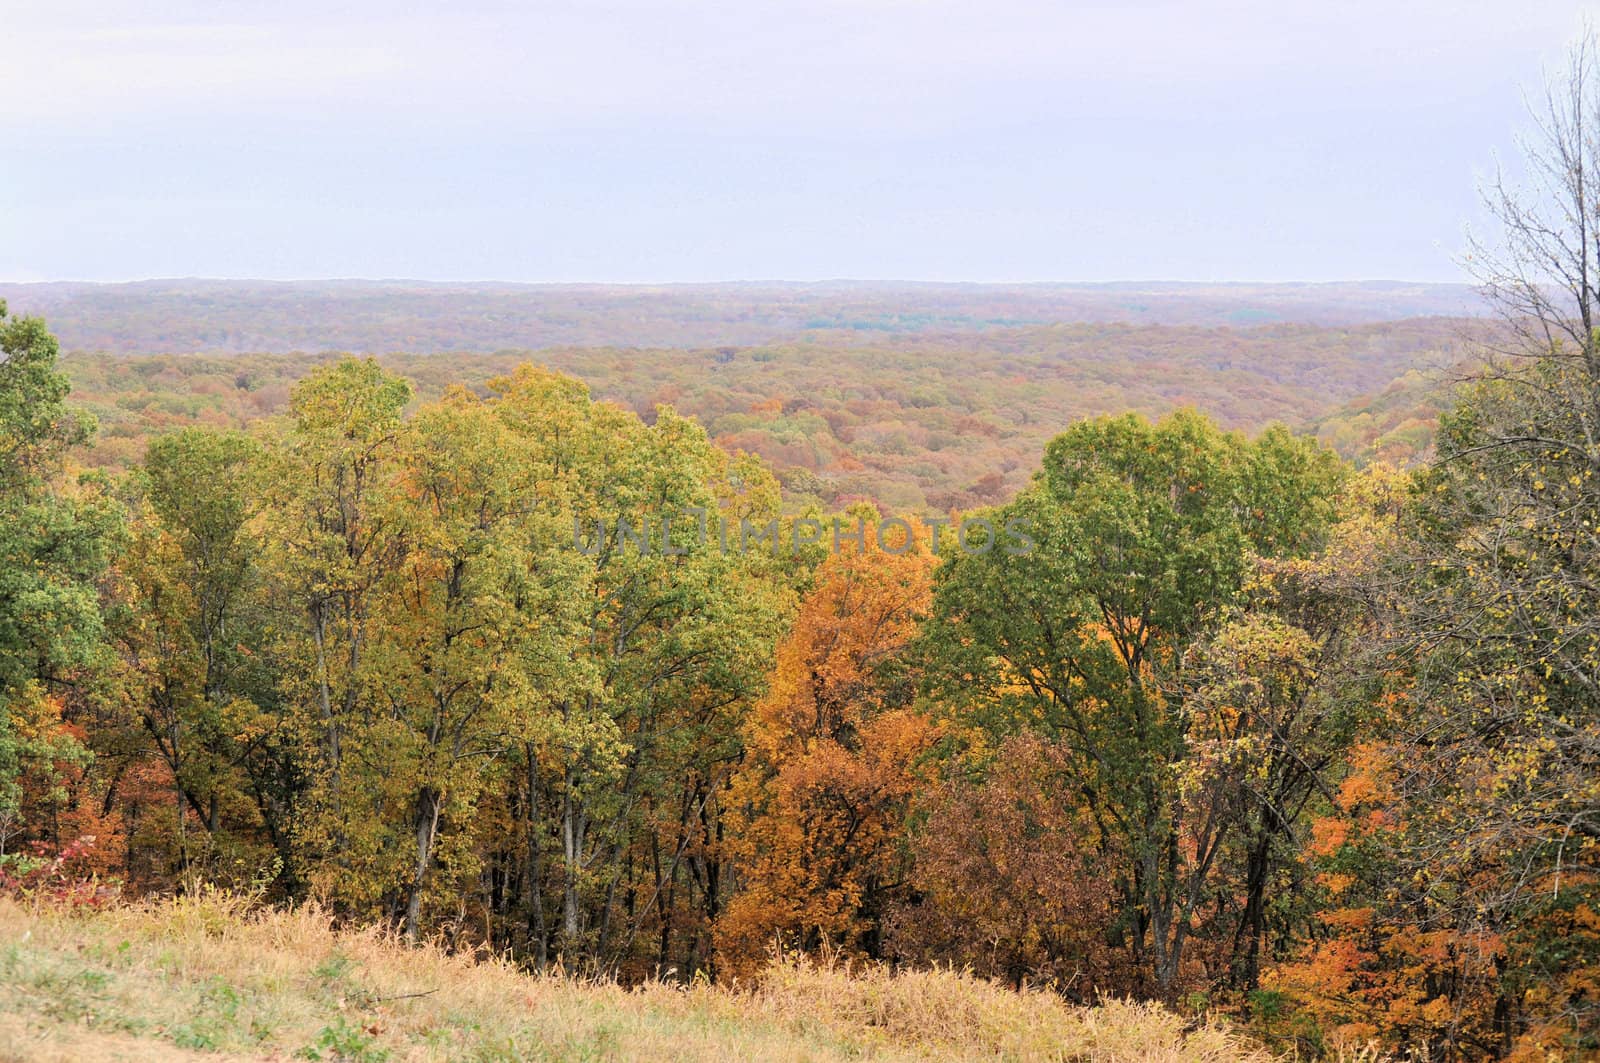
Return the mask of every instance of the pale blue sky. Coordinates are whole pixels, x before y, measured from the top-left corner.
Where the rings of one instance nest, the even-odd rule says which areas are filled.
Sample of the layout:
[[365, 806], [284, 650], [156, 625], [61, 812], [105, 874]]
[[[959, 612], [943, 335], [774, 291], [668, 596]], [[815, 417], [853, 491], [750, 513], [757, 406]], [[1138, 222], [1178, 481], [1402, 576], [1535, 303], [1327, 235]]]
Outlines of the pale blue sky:
[[1585, 6], [1568, 2], [1072, 2], [919, 0], [480, 2], [76, 3], [69, 0], [7, 0], [0, 16], [0, 280], [128, 279], [169, 276], [643, 281], [856, 278], [1007, 280], [1191, 279], [1195, 280], [1462, 279], [1453, 262], [1476, 202], [1474, 183], [1524, 123], [1520, 94], [1578, 31]]

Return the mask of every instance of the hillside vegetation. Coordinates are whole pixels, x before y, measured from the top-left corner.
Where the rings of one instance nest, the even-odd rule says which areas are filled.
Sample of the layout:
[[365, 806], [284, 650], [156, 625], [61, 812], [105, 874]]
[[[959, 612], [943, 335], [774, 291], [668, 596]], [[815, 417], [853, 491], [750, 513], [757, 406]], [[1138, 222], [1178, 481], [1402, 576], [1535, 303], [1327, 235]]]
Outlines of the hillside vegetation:
[[[41, 318], [0, 317], [0, 891], [26, 897], [110, 881], [135, 900], [213, 888], [252, 891], [279, 912], [245, 919], [239, 952], [346, 1007], [262, 1025], [303, 1054], [433, 1051], [421, 1030], [491, 1030], [511, 1059], [565, 1036], [557, 1055], [642, 1054], [679, 1034], [652, 1002], [684, 1000], [695, 1036], [722, 1036], [705, 1012], [763, 1031], [735, 1056], [791, 1051], [793, 1025], [825, 1051], [902, 1053], [1048, 1055], [1112, 1013], [1073, 1011], [1115, 997], [1233, 1020], [1271, 1050], [1326, 1058], [1368, 1047], [1443, 1060], [1588, 1051], [1596, 1045], [1595, 726], [1591, 689], [1600, 653], [1592, 543], [1599, 458], [1584, 437], [1600, 346], [1527, 358], [1513, 376], [1482, 375], [1439, 420], [1439, 462], [1413, 469], [1353, 464], [1284, 427], [1232, 432], [1193, 409], [1057, 423], [1027, 486], [938, 530], [866, 504], [796, 511], [797, 465], [772, 470], [708, 404], [733, 390], [686, 374], [676, 403], [706, 419], [601, 401], [575, 376], [483, 355], [470, 387], [449, 385], [467, 359], [365, 357], [87, 359], [74, 364], [91, 407], [146, 415], [189, 378], [195, 385], [145, 446], [79, 474], [95, 427], [75, 413], [56, 342]], [[95, 916], [116, 942], [79, 949], [53, 915], [14, 952], [19, 1015], [111, 1016], [95, 1036], [158, 1035], [248, 1049], [199, 1019], [196, 1000], [236, 1020], [257, 983], [225, 972], [153, 987], [110, 966], [147, 917], [153, 964], [211, 919], [196, 909], [163, 924], [160, 908]], [[315, 902], [340, 921], [550, 976], [567, 970], [615, 980], [597, 1034], [575, 1002], [576, 1027], [518, 1033], [455, 1013], [438, 969], [345, 984], [349, 958], [300, 960], [287, 919]], [[978, 420], [997, 388], [1028, 385], [946, 364], [941, 390], [915, 401], [934, 348], [912, 338], [876, 347], [872, 386], [904, 407]], [[1173, 329], [997, 332], [985, 357], [1025, 359], [1123, 334], [1146, 396], [1174, 384]], [[1414, 324], [1310, 333], [1350, 356], [1338, 369], [1256, 359], [1288, 394], [1357, 377]], [[825, 388], [855, 354], [818, 345], [784, 368], [826, 412], [873, 414]], [[812, 418], [818, 437], [863, 446], [855, 426], [765, 398], [743, 416]], [[261, 372], [281, 381], [296, 368], [283, 413], [242, 418]], [[799, 969], [767, 969], [773, 951], [849, 958], [863, 978]], [[999, 1027], [897, 1019], [901, 991], [938, 1016], [1001, 1015]], [[1352, 439], [1413, 418], [1409, 382]], [[907, 972], [964, 971], [1015, 991], [1047, 985], [1048, 1001], [930, 972], [885, 979], [876, 963]], [[712, 355], [759, 381], [767, 348]], [[921, 460], [909, 446], [878, 472], [910, 480]], [[52, 967], [61, 942], [103, 968]], [[631, 387], [627, 351], [593, 363]], [[227, 920], [197, 954], [227, 956]]]
[[0, 1059], [8, 1063], [67, 1063], [82, 1060], [392, 1060], [746, 1060], [750, 1061], [941, 1060], [1264, 1061], [1270, 1057], [1218, 1026], [1188, 1023], [1157, 1006], [1115, 1002], [1076, 1009], [1048, 991], [1014, 992], [954, 971], [890, 974], [880, 967], [772, 963], [753, 984], [729, 987], [650, 981], [629, 990], [612, 983], [528, 974], [507, 963], [449, 954], [433, 946], [407, 948], [375, 931], [339, 933], [318, 910], [251, 910], [242, 902], [211, 894], [88, 914], [0, 900]]
[[[1184, 405], [1203, 409], [1225, 427], [1255, 431], [1275, 420], [1303, 430], [1338, 415], [1324, 436], [1348, 458], [1358, 457], [1382, 437], [1385, 457], [1406, 462], [1425, 447], [1431, 409], [1418, 422], [1410, 407], [1364, 415], [1363, 401], [1398, 378], [1457, 360], [1462, 321], [1418, 319], [1356, 326], [1271, 325], [1246, 328], [1076, 324], [688, 349], [563, 348], [440, 355], [384, 354], [382, 364], [414, 381], [420, 398], [434, 399], [453, 383], [476, 389], [524, 361], [535, 361], [584, 379], [597, 398], [615, 402], [651, 421], [659, 404], [697, 418], [722, 448], [756, 453], [775, 469], [791, 502], [839, 506], [867, 498], [901, 512], [942, 512], [1004, 502], [1027, 483], [1049, 438], [1078, 418], [1132, 410], [1154, 418]], [[82, 457], [91, 465], [123, 469], [138, 463], [151, 436], [187, 425], [237, 429], [286, 410], [292, 383], [335, 355], [165, 355], [126, 357], [75, 354], [64, 360], [78, 403], [101, 423], [96, 446]]]

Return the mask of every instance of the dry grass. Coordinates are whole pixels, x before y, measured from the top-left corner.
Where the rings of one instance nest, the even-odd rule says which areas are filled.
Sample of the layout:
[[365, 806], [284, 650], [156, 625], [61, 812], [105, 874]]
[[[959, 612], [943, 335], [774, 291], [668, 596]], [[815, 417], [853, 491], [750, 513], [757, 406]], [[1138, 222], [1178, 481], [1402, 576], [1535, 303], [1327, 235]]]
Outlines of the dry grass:
[[241, 901], [210, 895], [82, 915], [0, 901], [0, 1061], [245, 1059], [402, 1060], [951, 1060], [1264, 1061], [1270, 1058], [1217, 1026], [1185, 1031], [1183, 1020], [1156, 1007], [1119, 1003], [1079, 1010], [1046, 993], [1017, 993], [952, 972], [901, 973], [779, 963], [746, 990], [652, 984], [636, 989], [525, 974], [506, 964], [401, 947], [378, 932], [335, 932], [318, 912], [252, 911]]

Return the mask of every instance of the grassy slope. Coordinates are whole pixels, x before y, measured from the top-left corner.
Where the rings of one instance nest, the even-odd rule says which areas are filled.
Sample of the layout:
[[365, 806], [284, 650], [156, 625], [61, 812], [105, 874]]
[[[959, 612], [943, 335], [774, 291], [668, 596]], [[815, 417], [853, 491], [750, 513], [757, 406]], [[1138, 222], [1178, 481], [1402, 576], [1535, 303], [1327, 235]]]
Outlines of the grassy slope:
[[470, 960], [433, 949], [404, 949], [374, 932], [338, 933], [317, 913], [247, 912], [238, 901], [195, 898], [79, 915], [0, 899], [0, 1061], [107, 1059], [541, 1060], [545, 1059], [824, 1060], [843, 1059], [1266, 1060], [1242, 1042], [1214, 1026], [1185, 1032], [1182, 1020], [1157, 1008], [1118, 1003], [1078, 1010], [1045, 993], [1019, 994], [949, 972], [901, 974], [775, 966], [757, 987], [741, 990], [652, 984], [636, 990], [521, 973], [506, 964]]

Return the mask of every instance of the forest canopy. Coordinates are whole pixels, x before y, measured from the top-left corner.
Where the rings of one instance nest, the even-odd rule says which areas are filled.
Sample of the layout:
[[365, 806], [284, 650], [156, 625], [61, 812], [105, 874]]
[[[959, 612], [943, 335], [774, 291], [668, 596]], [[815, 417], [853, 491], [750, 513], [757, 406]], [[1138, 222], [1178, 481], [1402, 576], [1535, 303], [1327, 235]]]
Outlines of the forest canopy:
[[[1540, 110], [1531, 190], [1488, 189], [1500, 235], [1470, 260], [1499, 320], [1195, 326], [999, 320], [852, 319], [735, 346], [585, 347], [463, 354], [62, 354], [43, 317], [0, 310], [0, 890], [35, 902], [94, 908], [116, 898], [227, 892], [503, 962], [621, 982], [735, 982], [792, 953], [913, 970], [937, 967], [1081, 1003], [1122, 996], [1240, 1024], [1271, 1049], [1304, 1058], [1581, 1059], [1600, 1053], [1600, 246], [1596, 51], [1582, 46]], [[794, 550], [729, 549], [688, 522], [656, 522], [660, 548], [628, 549], [625, 536], [575, 542], [575, 532], [695, 512], [768, 529]], [[960, 527], [1027, 529], [1028, 550], [987, 549], [931, 530], [941, 518]], [[845, 540], [798, 534], [836, 519], [862, 532]], [[869, 285], [832, 308], [883, 311]]]
[[[721, 448], [758, 454], [775, 470], [793, 509], [812, 504], [833, 510], [866, 499], [907, 514], [937, 514], [1003, 502], [1026, 485], [1049, 438], [1076, 419], [1131, 410], [1154, 418], [1188, 405], [1204, 410], [1225, 427], [1256, 431], [1275, 421], [1317, 434], [1348, 459], [1410, 463], [1427, 453], [1450, 369], [1462, 359], [1464, 322], [1422, 319], [1346, 327], [1297, 324], [1228, 328], [1072, 324], [849, 339], [798, 338], [760, 346], [675, 349], [566, 348], [455, 354], [379, 354], [381, 364], [413, 381], [419, 398], [435, 398], [457, 383], [483, 394], [489, 380], [529, 361], [578, 376], [598, 398], [618, 403], [650, 422], [662, 404], [699, 421]], [[338, 354], [109, 356], [69, 352], [61, 363], [73, 383], [75, 404], [92, 412], [102, 427], [96, 443], [79, 458], [94, 467], [125, 470], [138, 462], [150, 437], [192, 424], [238, 429], [286, 411], [292, 383]]]
[[[916, 965], [954, 964], [1012, 985], [1047, 984], [1078, 1002], [1123, 994], [1234, 1015], [1270, 1044], [1318, 1053], [1375, 1041], [1463, 1055], [1585, 1043], [1595, 1029], [1576, 955], [1590, 948], [1589, 658], [1596, 643], [1581, 547], [1593, 513], [1581, 427], [1589, 361], [1557, 351], [1465, 389], [1441, 424], [1441, 461], [1407, 472], [1375, 459], [1361, 467], [1279, 425], [1244, 434], [1192, 410], [1067, 419], [1021, 490], [958, 509], [973, 527], [1027, 527], [1031, 550], [975, 550], [864, 496], [831, 510], [814, 494], [785, 496], [772, 467], [674, 409], [597, 401], [580, 379], [504, 356], [477, 360], [472, 388], [444, 381], [445, 362], [384, 359], [63, 361], [41, 319], [9, 316], [3, 329], [5, 722], [0, 738], [0, 875], [11, 890], [158, 893], [212, 884], [282, 904], [314, 899], [342, 919], [609, 977], [739, 978], [778, 947]], [[176, 415], [132, 454], [93, 463], [93, 418], [70, 406], [64, 363], [103, 388], [142, 378], [169, 390], [234, 369], [233, 390], [195, 386], [215, 414]], [[690, 510], [780, 529], [800, 550], [728, 550], [683, 522], [657, 550], [574, 542], [574, 531]], [[843, 541], [794, 536], [800, 522], [834, 519], [869, 531]], [[281, 380], [283, 399], [249, 411], [235, 397]]]

